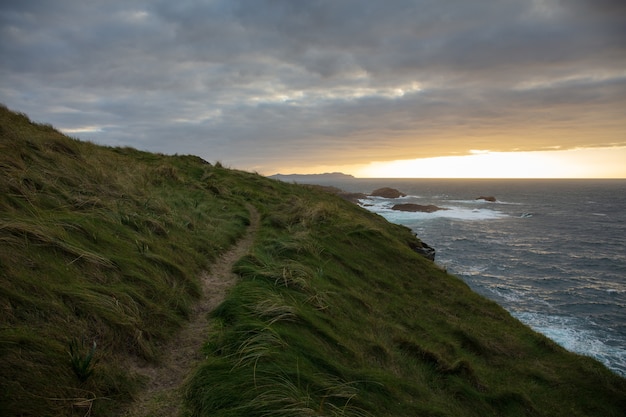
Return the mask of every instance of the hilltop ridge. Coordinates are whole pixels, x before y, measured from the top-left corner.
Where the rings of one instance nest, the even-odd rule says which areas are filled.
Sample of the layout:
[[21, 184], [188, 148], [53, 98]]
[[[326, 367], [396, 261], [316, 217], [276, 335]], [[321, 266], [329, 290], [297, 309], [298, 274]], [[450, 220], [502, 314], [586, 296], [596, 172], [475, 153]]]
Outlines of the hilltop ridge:
[[[0, 107], [0, 358], [0, 414], [8, 416], [121, 416], [150, 381], [127, 364], [142, 362], [157, 367], [167, 362], [167, 350], [206, 296], [200, 281], [253, 225], [250, 205], [260, 217], [251, 247], [231, 265], [236, 281], [220, 304], [207, 314], [206, 340], [184, 385], [174, 393], [182, 402], [182, 415], [205, 416], [621, 416], [626, 408], [626, 381], [593, 359], [571, 353], [516, 320], [500, 306], [473, 292], [467, 285], [412, 250], [422, 242], [407, 228], [392, 223], [319, 187], [283, 182], [209, 163], [195, 156], [168, 156], [124, 148], [105, 147], [67, 137], [48, 125], [34, 123], [25, 115]], [[166, 398], [152, 398], [145, 407], [155, 410], [168, 406]]]

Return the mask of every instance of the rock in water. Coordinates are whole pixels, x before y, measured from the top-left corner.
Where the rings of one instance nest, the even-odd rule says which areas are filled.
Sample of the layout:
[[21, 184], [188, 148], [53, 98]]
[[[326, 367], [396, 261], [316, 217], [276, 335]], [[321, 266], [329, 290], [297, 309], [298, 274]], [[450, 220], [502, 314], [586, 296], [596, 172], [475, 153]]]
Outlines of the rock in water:
[[406, 194], [399, 191], [399, 190], [387, 187], [383, 187], [385, 188], [380, 188], [373, 191], [370, 195], [373, 196], [381, 197], [386, 198], [397, 198], [406, 196]]
[[430, 213], [435, 212], [441, 210], [447, 210], [446, 208], [442, 208], [434, 205], [422, 205], [410, 203], [405, 203], [403, 204], [397, 204], [392, 207], [393, 210], [412, 212], [423, 212]]
[[425, 243], [420, 241], [418, 245], [412, 244], [410, 245], [412, 250], [430, 260], [433, 261], [435, 260], [436, 250], [430, 246]]

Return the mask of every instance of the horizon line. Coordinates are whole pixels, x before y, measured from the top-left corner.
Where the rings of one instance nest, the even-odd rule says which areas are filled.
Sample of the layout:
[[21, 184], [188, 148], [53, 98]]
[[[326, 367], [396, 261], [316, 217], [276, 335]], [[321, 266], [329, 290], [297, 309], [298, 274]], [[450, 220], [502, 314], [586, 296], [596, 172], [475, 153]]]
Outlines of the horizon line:
[[430, 179], [443, 180], [443, 179], [450, 180], [626, 180], [626, 177], [359, 177], [351, 174], [347, 174], [340, 172], [327, 172], [325, 173], [317, 173], [305, 174], [295, 173], [287, 174], [277, 173], [269, 175], [262, 175], [266, 177], [281, 176], [326, 176], [341, 175], [346, 177], [350, 177], [354, 179], [405, 179], [426, 180]]

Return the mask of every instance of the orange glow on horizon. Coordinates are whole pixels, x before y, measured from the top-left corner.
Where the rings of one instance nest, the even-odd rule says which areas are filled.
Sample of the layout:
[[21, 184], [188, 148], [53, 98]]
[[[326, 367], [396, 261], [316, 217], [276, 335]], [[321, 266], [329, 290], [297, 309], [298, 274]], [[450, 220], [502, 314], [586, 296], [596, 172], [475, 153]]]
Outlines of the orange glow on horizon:
[[358, 167], [346, 168], [346, 172], [358, 177], [371, 178], [626, 178], [626, 147], [614, 148], [590, 148], [559, 151], [507, 152], [474, 151], [468, 156], [452, 156], [382, 162], [374, 162]]

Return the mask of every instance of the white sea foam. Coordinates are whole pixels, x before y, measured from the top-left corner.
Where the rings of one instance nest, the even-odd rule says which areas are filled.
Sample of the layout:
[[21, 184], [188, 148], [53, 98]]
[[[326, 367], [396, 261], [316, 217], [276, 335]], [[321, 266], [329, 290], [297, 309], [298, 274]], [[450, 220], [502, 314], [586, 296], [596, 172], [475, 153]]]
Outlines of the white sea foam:
[[545, 335], [568, 350], [584, 355], [591, 356], [609, 366], [619, 374], [626, 376], [626, 349], [622, 343], [612, 343], [596, 332], [585, 328], [585, 324], [578, 319], [570, 317], [549, 315], [536, 312], [514, 312], [511, 314], [535, 330]]
[[518, 291], [512, 289], [499, 286], [500, 287], [492, 287], [488, 289], [497, 297], [505, 300], [509, 302], [518, 302], [524, 298], [524, 294]]
[[[509, 215], [497, 210], [491, 208], [477, 207], [466, 207], [455, 205], [439, 205], [443, 210], [436, 211], [431, 213], [419, 212], [407, 212], [392, 209], [393, 205], [397, 204], [397, 200], [391, 203], [389, 199], [377, 198], [360, 199], [362, 205], [369, 210], [382, 216], [391, 222], [400, 222], [414, 220], [426, 220], [440, 218], [447, 218], [459, 220], [488, 220], [509, 217]], [[403, 201], [407, 200], [406, 196]]]
[[[462, 279], [475, 291], [499, 303], [511, 312], [537, 312], [518, 314], [518, 318], [550, 337], [568, 349], [595, 357], [626, 377], [626, 292], [623, 273], [626, 269], [626, 222], [624, 182], [516, 181], [418, 181], [390, 184], [410, 195], [399, 199], [372, 198], [362, 201], [371, 205], [368, 209], [392, 222], [407, 225], [422, 239], [437, 250], [437, 262]], [[392, 206], [399, 203], [431, 204], [450, 209], [431, 213], [393, 211]], [[494, 195], [498, 200], [494, 202], [472, 199], [479, 195]]]
[[463, 276], [478, 276], [483, 274], [487, 269], [487, 265], [472, 265], [464, 266], [463, 268], [459, 268], [460, 265], [454, 265], [454, 273]]
[[521, 203], [515, 202], [510, 202], [502, 201], [498, 200], [494, 202], [481, 199], [464, 200], [456, 199], [451, 200], [446, 200], [452, 203], [456, 203], [474, 205], [490, 206], [490, 205], [494, 206], [501, 205], [521, 205]]

